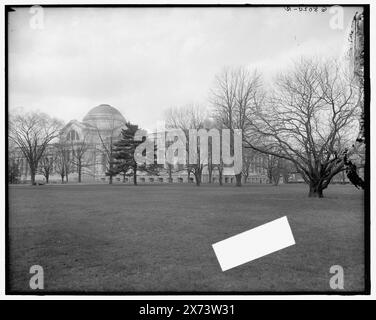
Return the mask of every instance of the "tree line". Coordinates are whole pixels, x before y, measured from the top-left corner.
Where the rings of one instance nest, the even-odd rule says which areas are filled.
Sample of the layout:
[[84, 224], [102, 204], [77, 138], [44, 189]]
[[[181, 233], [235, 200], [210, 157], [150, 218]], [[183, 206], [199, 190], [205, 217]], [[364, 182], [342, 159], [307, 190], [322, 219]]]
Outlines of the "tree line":
[[[236, 185], [241, 186], [247, 179], [254, 155], [263, 158], [262, 167], [271, 183], [278, 184], [281, 176], [287, 182], [291, 172], [299, 173], [309, 187], [309, 197], [323, 197], [323, 192], [338, 173], [346, 171], [348, 175], [357, 175], [357, 169], [350, 160], [362, 109], [362, 99], [363, 89], [355, 77], [348, 73], [344, 67], [335, 61], [325, 61], [314, 58], [301, 58], [286, 71], [278, 75], [271, 84], [264, 83], [261, 73], [244, 67], [226, 68], [216, 76], [206, 106], [190, 105], [169, 108], [165, 113], [166, 129], [180, 129], [188, 137], [189, 129], [230, 129], [232, 142], [235, 128], [243, 131], [243, 170], [235, 175]], [[10, 142], [19, 148], [29, 164], [32, 183], [35, 183], [35, 176], [39, 169], [47, 177], [51, 171], [51, 162], [55, 163], [55, 167], [66, 180], [73, 167], [78, 172], [80, 181], [82, 169], [93, 163], [86, 163], [85, 156], [90, 144], [84, 141], [73, 144], [67, 153], [67, 142], [56, 144], [55, 160], [45, 157], [47, 148], [59, 136], [62, 124], [46, 115], [33, 113], [25, 115], [18, 115], [10, 119], [9, 132]], [[186, 170], [189, 179], [193, 176], [197, 185], [201, 185], [203, 169], [207, 168], [210, 183], [214, 172], [218, 172], [219, 183], [222, 184], [223, 174], [226, 167], [221, 160], [219, 164], [212, 164], [211, 140], [209, 136], [209, 161], [204, 164], [198, 157], [197, 163], [157, 165], [156, 163], [140, 166], [135, 162], [134, 157], [138, 145], [145, 140], [135, 141], [134, 136], [139, 128], [137, 124], [127, 122], [121, 132], [120, 139], [100, 137], [101, 149], [105, 158], [106, 170], [110, 183], [115, 175], [133, 176], [133, 181], [137, 185], [137, 174], [142, 171], [157, 175], [164, 170], [172, 180], [172, 174], [177, 171]], [[232, 152], [234, 147], [233, 142], [229, 144]]]

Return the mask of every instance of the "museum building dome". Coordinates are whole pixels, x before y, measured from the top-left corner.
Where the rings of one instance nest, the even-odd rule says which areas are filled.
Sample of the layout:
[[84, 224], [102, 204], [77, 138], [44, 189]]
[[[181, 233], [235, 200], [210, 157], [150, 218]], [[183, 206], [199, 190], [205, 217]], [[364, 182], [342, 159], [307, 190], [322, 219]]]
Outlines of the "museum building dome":
[[103, 130], [108, 131], [117, 128], [124, 127], [126, 121], [122, 114], [115, 108], [107, 104], [101, 104], [91, 109], [86, 115], [83, 119], [83, 123], [87, 124], [99, 130]]

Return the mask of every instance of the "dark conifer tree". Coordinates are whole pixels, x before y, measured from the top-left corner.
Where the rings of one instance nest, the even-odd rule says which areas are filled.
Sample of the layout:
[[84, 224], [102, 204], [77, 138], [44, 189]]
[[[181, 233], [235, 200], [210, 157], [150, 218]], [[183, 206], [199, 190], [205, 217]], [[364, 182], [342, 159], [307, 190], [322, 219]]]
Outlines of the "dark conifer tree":
[[[133, 181], [134, 185], [137, 185], [137, 172], [145, 171], [149, 173], [154, 175], [158, 175], [160, 167], [154, 163], [147, 165], [140, 165], [136, 162], [134, 157], [135, 153], [137, 147], [146, 140], [146, 136], [140, 141], [135, 141], [134, 137], [136, 133], [139, 129], [138, 125], [127, 122], [126, 125], [126, 129], [122, 129], [122, 137], [119, 141], [114, 144], [114, 155], [112, 163], [112, 168], [111, 172], [106, 173], [115, 175], [121, 173], [124, 175], [133, 175]], [[155, 160], [156, 151], [154, 152], [154, 160]], [[154, 146], [154, 151], [156, 150]]]

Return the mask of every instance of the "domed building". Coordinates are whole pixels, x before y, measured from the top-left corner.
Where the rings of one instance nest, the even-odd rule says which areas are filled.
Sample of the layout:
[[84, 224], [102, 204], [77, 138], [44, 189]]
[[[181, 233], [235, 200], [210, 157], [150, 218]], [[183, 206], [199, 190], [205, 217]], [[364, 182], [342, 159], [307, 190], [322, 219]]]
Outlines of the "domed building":
[[105, 139], [117, 136], [121, 133], [121, 129], [124, 128], [126, 121], [122, 114], [115, 108], [107, 104], [101, 104], [91, 109], [85, 116], [82, 122], [75, 120], [70, 121], [62, 130], [61, 135], [61, 139], [65, 139], [69, 141], [80, 141], [89, 139], [91, 143], [97, 142], [101, 142], [101, 139]]
[[123, 127], [126, 121], [122, 114], [115, 108], [107, 104], [102, 104], [91, 109], [83, 119], [82, 123], [87, 126], [92, 127], [104, 133], [111, 131], [115, 128], [116, 129]]
[[[60, 145], [65, 145], [68, 153], [69, 160], [75, 159], [69, 163], [74, 167], [66, 169], [70, 181], [106, 181], [106, 173], [109, 168], [109, 160], [111, 145], [121, 138], [121, 133], [122, 129], [126, 128], [126, 121], [120, 111], [113, 107], [107, 104], [101, 104], [91, 109], [86, 115], [81, 122], [74, 120], [70, 121], [62, 130], [60, 136]], [[56, 168], [55, 172], [63, 171]]]

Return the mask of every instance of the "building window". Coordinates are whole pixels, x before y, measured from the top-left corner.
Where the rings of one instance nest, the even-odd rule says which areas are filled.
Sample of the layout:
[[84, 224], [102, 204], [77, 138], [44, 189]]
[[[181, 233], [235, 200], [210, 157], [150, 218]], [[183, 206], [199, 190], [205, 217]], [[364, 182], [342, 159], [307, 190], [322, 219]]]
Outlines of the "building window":
[[77, 132], [74, 130], [70, 130], [67, 136], [67, 140], [72, 141], [74, 141], [79, 140], [79, 136]]

